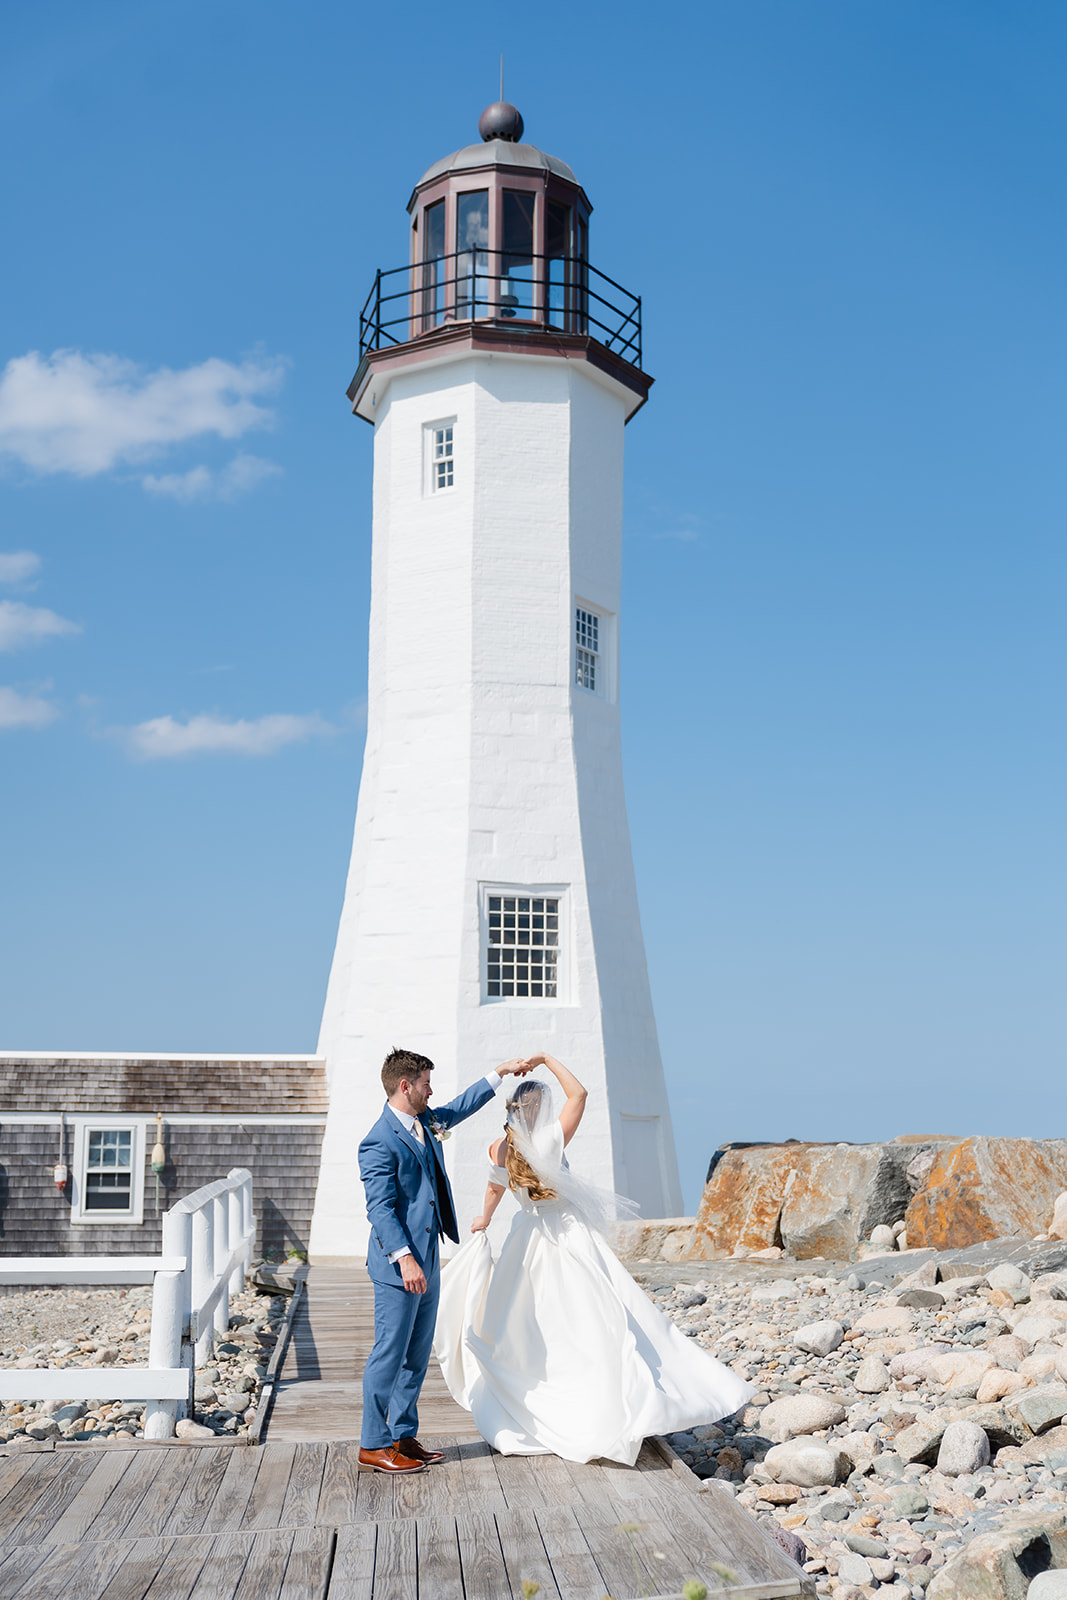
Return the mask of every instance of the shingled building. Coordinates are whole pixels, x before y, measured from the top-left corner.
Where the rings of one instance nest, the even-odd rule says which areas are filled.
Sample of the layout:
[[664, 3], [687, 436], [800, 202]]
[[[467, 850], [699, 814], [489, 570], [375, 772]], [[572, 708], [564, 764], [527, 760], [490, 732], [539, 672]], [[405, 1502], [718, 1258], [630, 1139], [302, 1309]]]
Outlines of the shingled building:
[[[253, 1174], [258, 1253], [276, 1258], [307, 1248], [327, 1105], [324, 1063], [317, 1057], [278, 1057], [52, 1054], [0, 1053], [0, 1253], [11, 1255], [100, 1255], [156, 1252], [161, 1244], [161, 1215], [178, 1198], [240, 1166]], [[158, 1134], [164, 1159], [152, 1167]]]

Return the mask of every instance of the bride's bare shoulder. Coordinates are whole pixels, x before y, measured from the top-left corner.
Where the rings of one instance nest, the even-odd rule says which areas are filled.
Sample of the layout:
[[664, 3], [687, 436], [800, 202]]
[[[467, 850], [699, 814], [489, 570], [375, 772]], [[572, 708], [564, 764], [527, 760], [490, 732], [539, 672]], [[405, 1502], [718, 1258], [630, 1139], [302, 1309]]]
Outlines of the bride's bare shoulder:
[[503, 1166], [505, 1155], [507, 1142], [505, 1138], [500, 1138], [489, 1147], [489, 1158], [492, 1164], [498, 1166]]

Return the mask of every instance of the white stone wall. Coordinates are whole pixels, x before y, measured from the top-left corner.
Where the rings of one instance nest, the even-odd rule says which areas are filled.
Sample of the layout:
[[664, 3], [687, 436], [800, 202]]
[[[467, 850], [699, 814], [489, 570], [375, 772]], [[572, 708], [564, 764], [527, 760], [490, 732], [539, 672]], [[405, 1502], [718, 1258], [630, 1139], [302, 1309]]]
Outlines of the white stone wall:
[[[674, 1215], [680, 1207], [674, 1150], [643, 952], [622, 786], [617, 697], [601, 698], [573, 687], [573, 606], [576, 593], [605, 616], [608, 678], [618, 682], [611, 658], [618, 637], [624, 393], [583, 362], [550, 357], [466, 355], [446, 363], [405, 369], [377, 389], [368, 734], [350, 873], [319, 1043], [328, 1064], [331, 1102], [311, 1247], [318, 1256], [362, 1253], [368, 1236], [355, 1157], [359, 1140], [381, 1110], [380, 1063], [393, 1043], [420, 1050], [436, 1061], [435, 1098], [443, 1102], [502, 1059], [544, 1048], [563, 1059], [590, 1088], [589, 1110], [570, 1155], [586, 1176], [634, 1196], [646, 1216]], [[564, 890], [563, 993], [558, 1001], [483, 1001], [480, 886], [489, 883]], [[504, 1118], [500, 1103], [479, 1113], [447, 1143], [446, 1154], [463, 1228], [482, 1206], [488, 1145]], [[455, 487], [426, 494], [425, 424], [455, 417]]]

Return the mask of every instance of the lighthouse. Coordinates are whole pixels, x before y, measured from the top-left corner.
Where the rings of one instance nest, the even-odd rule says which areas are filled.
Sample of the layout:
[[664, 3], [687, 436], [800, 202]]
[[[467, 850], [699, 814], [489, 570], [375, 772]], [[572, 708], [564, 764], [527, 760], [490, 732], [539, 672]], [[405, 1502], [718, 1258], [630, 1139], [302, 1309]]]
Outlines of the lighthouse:
[[[590, 1089], [587, 1113], [570, 1155], [582, 1175], [630, 1196], [648, 1218], [680, 1211], [676, 1156], [645, 960], [624, 797], [620, 740], [621, 554], [624, 427], [645, 402], [652, 381], [642, 368], [640, 300], [591, 264], [588, 197], [568, 165], [523, 140], [523, 119], [512, 105], [494, 104], [479, 119], [480, 140], [431, 165], [411, 194], [409, 262], [378, 273], [361, 315], [359, 365], [348, 392], [354, 413], [375, 430], [367, 733], [351, 860], [318, 1046], [328, 1068], [329, 1108], [310, 1244], [316, 1258], [362, 1254], [369, 1236], [355, 1151], [384, 1101], [379, 1067], [395, 1044], [433, 1059], [435, 1100], [443, 1103], [506, 1058], [545, 1049], [564, 1061]], [[486, 1148], [504, 1120], [502, 1102], [462, 1124], [444, 1148], [463, 1232], [481, 1208], [487, 1173]]]

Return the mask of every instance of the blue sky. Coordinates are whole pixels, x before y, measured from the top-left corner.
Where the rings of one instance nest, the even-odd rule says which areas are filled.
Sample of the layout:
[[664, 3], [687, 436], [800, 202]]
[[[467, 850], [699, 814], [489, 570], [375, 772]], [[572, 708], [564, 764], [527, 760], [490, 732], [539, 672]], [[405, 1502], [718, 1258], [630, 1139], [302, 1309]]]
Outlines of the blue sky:
[[343, 393], [356, 365], [358, 312], [375, 270], [405, 258], [407, 195], [430, 161], [471, 140], [505, 52], [506, 92], [523, 110], [529, 139], [571, 163], [593, 200], [592, 262], [643, 296], [652, 400], [628, 429], [622, 701], [629, 807], [652, 983], [689, 1207], [717, 1142], [789, 1136], [863, 1140], [904, 1131], [1046, 1133], [1062, 1113], [1064, 1072], [1064, 452], [1067, 229], [1063, 208], [1065, 11], [1059, 3], [755, 1], [674, 5], [653, 25], [638, 6], [441, 7], [59, 0], [7, 11], [0, 77], [5, 245], [0, 260], [0, 765], [4, 849], [0, 960], [0, 1041], [6, 1048], [281, 1052], [314, 1047], [346, 869], [361, 757], [368, 596], [370, 431], [351, 417]]

